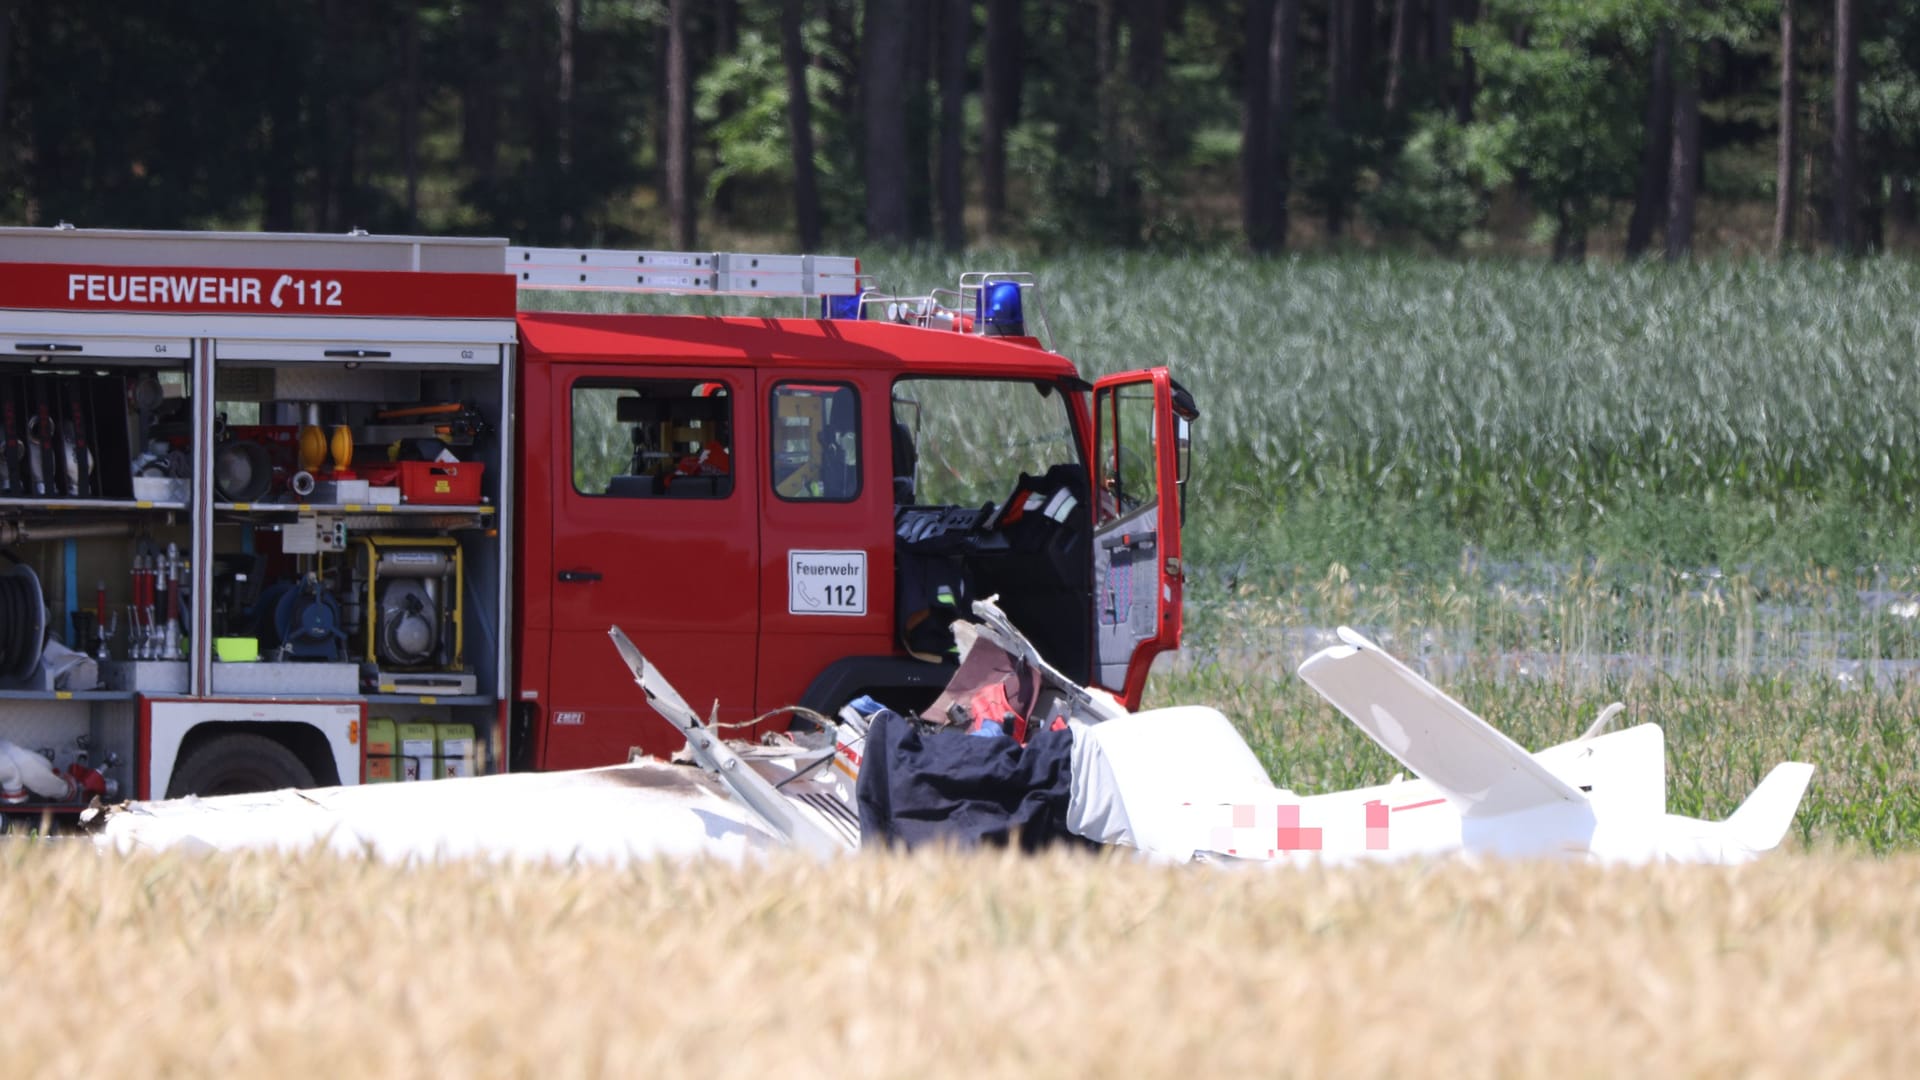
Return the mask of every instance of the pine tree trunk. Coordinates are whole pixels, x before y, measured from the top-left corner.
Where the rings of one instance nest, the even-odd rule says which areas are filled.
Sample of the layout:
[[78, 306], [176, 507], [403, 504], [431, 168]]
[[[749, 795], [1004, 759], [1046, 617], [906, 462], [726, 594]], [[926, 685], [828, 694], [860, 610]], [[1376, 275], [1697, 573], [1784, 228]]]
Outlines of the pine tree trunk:
[[1125, 140], [1119, 128], [1118, 91], [1115, 58], [1119, 32], [1116, 8], [1118, 0], [1095, 0], [1092, 42], [1094, 61], [1094, 88], [1099, 129], [1098, 147], [1093, 164], [1095, 172], [1093, 195], [1102, 204], [1103, 216], [1111, 218], [1119, 174], [1125, 170]]
[[1344, 6], [1349, 24], [1347, 31], [1347, 44], [1352, 54], [1349, 61], [1346, 93], [1350, 109], [1362, 100], [1374, 59], [1376, 23], [1375, 0], [1347, 0]]
[[802, 34], [804, 0], [783, 0], [780, 15], [781, 46], [787, 81], [789, 131], [794, 167], [794, 184], [796, 227], [801, 251], [816, 252], [823, 242], [811, 120], [811, 105], [807, 83], [807, 60]]
[[1275, 0], [1247, 0], [1243, 29], [1244, 55], [1244, 77], [1242, 111], [1241, 190], [1243, 227], [1250, 250], [1263, 254], [1279, 251], [1283, 245], [1272, 220], [1273, 156], [1271, 148], [1274, 99], [1270, 83], [1272, 78], [1270, 55], [1274, 35]]
[[676, 248], [691, 251], [697, 244], [697, 210], [693, 199], [692, 134], [692, 80], [689, 58], [688, 10], [691, 0], [669, 0], [667, 56], [667, 153], [665, 168], [667, 210]]
[[1127, 5], [1130, 34], [1127, 60], [1129, 77], [1137, 91], [1150, 95], [1159, 89], [1165, 79], [1168, 11], [1167, 0], [1133, 0]]
[[402, 92], [400, 132], [404, 176], [407, 231], [415, 233], [419, 232], [419, 158], [418, 154], [420, 97], [419, 16], [417, 0], [403, 0], [400, 16], [402, 23]]
[[[1457, 73], [1454, 84], [1456, 120], [1465, 125], [1473, 120], [1475, 99], [1477, 92], [1477, 75], [1476, 66], [1471, 55], [1463, 49], [1457, 51], [1459, 55]], [[1471, 24], [1479, 19], [1479, 0], [1459, 0], [1459, 20]], [[1451, 23], [1449, 23], [1449, 40], [1451, 40]], [[1450, 50], [1450, 59], [1454, 50]]]
[[971, 19], [971, 0], [944, 0], [939, 69], [940, 99], [940, 135], [937, 185], [942, 247], [949, 252], [959, 252], [965, 249], [963, 161], [963, 113]]
[[[300, 123], [300, 85], [293, 77], [271, 80], [265, 91], [267, 95], [268, 125], [262, 189], [262, 227], [268, 231], [292, 231], [296, 228], [295, 207], [297, 200], [297, 139]], [[263, 46], [272, 50], [272, 59], [277, 71], [294, 72], [300, 70], [302, 54], [310, 43], [295, 39], [291, 31], [280, 27]], [[4, 87], [6, 11], [0, 9], [0, 88]], [[0, 0], [0, 8], [6, 7], [11, 0]], [[317, 223], [309, 223], [309, 228], [317, 228]]]
[[518, 35], [519, 82], [517, 95], [521, 110], [521, 128], [528, 158], [521, 171], [524, 176], [518, 207], [508, 208], [525, 222], [526, 243], [541, 244], [560, 243], [558, 185], [556, 181], [558, 159], [555, 72], [555, 9], [547, 2], [516, 7], [524, 21], [510, 32]]
[[497, 168], [500, 118], [499, 69], [502, 59], [500, 46], [501, 0], [473, 0], [461, 6], [463, 80], [461, 86], [461, 157], [466, 169], [485, 186], [494, 179]]
[[908, 239], [908, 170], [905, 88], [907, 69], [907, 0], [867, 0], [861, 46], [861, 74], [865, 145], [866, 222], [869, 238], [880, 243], [900, 243]]
[[909, 239], [915, 241], [932, 239], [934, 232], [934, 184], [933, 171], [935, 119], [934, 97], [928, 90], [934, 74], [935, 34], [938, 28], [937, 5], [920, 0], [905, 4], [907, 55], [905, 83], [907, 186]]
[[[342, 231], [363, 226], [358, 176], [360, 137], [360, 103], [355, 95], [355, 88], [350, 87], [343, 91], [336, 88], [331, 92], [332, 122], [333, 188], [329, 198], [333, 213], [333, 223], [329, 231]], [[353, 5], [332, 5], [328, 51], [340, 67], [351, 67], [346, 61], [354, 49], [357, 38]]]
[[1862, 164], [1862, 186], [1856, 238], [1856, 246], [1859, 251], [1872, 252], [1884, 250], [1885, 203], [1883, 178], [1879, 170], [1868, 164]]
[[1355, 23], [1353, 8], [1361, 0], [1328, 0], [1328, 88], [1326, 113], [1331, 135], [1330, 155], [1334, 159], [1329, 168], [1325, 206], [1325, 229], [1328, 240], [1337, 240], [1343, 232], [1345, 221], [1344, 160], [1347, 155], [1346, 140], [1353, 82], [1352, 68], [1355, 49], [1351, 39]]
[[1917, 201], [1913, 181], [1909, 177], [1895, 175], [1891, 180], [1887, 211], [1887, 218], [1891, 235], [1887, 247], [1891, 250], [1895, 245], [1890, 241], [1898, 240], [1903, 247], [1911, 243], [1917, 223], [1920, 223], [1920, 201]]
[[575, 96], [577, 46], [581, 17], [581, 0], [559, 0], [559, 40], [557, 74], [557, 178], [561, 182], [557, 194], [563, 233], [571, 233], [576, 210], [572, 193], [573, 159], [576, 114]]
[[1794, 214], [1797, 193], [1795, 188], [1797, 140], [1798, 80], [1796, 65], [1793, 0], [1781, 0], [1779, 77], [1780, 83], [1777, 148], [1776, 201], [1772, 246], [1775, 258], [1784, 257], [1792, 248], [1794, 241]]
[[1418, 29], [1414, 25], [1414, 0], [1395, 0], [1390, 30], [1389, 66], [1384, 103], [1388, 113], [1397, 113], [1404, 103], [1405, 81], [1410, 62], [1410, 55]]
[[1587, 252], [1586, 229], [1580, 225], [1569, 204], [1562, 202], [1555, 210], [1556, 223], [1551, 257], [1557, 262], [1577, 262], [1585, 259]]
[[1858, 246], [1859, 171], [1857, 130], [1858, 90], [1858, 30], [1855, 0], [1835, 0], [1834, 40], [1833, 185], [1833, 245], [1840, 254], [1853, 254]]
[[1275, 251], [1287, 246], [1290, 226], [1289, 204], [1292, 190], [1291, 153], [1293, 144], [1300, 48], [1299, 25], [1303, 0], [1276, 0], [1267, 59], [1269, 74], [1271, 182], [1268, 196], [1272, 207], [1270, 211]]
[[982, 98], [981, 194], [989, 232], [996, 235], [1004, 231], [1006, 204], [1006, 140], [1008, 130], [1017, 123], [1017, 91], [1022, 43], [1020, 0], [987, 0]]
[[[342, 140], [341, 106], [337, 103], [341, 92], [330, 80], [322, 80], [315, 94], [314, 157], [316, 164], [312, 200], [317, 231], [331, 232], [340, 230], [343, 210], [339, 203], [341, 185], [336, 175], [340, 167], [338, 146]], [[341, 5], [339, 0], [320, 0], [320, 62], [324, 70], [337, 70], [344, 53]], [[42, 159], [36, 154], [36, 163]]]
[[1351, 56], [1351, 50], [1347, 42], [1347, 35], [1350, 25], [1347, 8], [1354, 0], [1327, 0], [1326, 66], [1327, 78], [1326, 110], [1329, 122], [1337, 130], [1343, 127], [1347, 111], [1347, 71]]
[[16, 0], [0, 0], [0, 178], [9, 178], [12, 155], [11, 122], [7, 111], [8, 97], [9, 61], [12, 49], [12, 27]]
[[1123, 128], [1128, 142], [1127, 167], [1120, 178], [1125, 237], [1130, 242], [1139, 240], [1146, 223], [1145, 194], [1142, 177], [1165, 158], [1168, 142], [1163, 101], [1166, 70], [1167, 0], [1130, 0], [1126, 6], [1129, 29], [1125, 79], [1120, 94]]
[[1666, 255], [1671, 260], [1685, 259], [1691, 253], [1699, 166], [1699, 76], [1697, 63], [1691, 49], [1678, 49], [1675, 82], [1671, 166], [1668, 178], [1668, 210], [1666, 230]]
[[1674, 113], [1673, 73], [1673, 52], [1674, 34], [1671, 26], [1665, 26], [1657, 34], [1653, 48], [1650, 86], [1644, 120], [1644, 139], [1634, 207], [1629, 223], [1624, 253], [1629, 257], [1641, 256], [1649, 248], [1655, 229], [1667, 214], [1668, 186], [1672, 148], [1672, 124]]

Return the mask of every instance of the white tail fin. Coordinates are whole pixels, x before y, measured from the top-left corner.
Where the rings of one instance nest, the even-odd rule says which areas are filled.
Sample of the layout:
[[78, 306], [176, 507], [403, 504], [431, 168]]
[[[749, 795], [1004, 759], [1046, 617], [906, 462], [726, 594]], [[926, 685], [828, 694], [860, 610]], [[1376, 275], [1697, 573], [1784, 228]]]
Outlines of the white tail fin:
[[1346, 644], [1325, 649], [1306, 659], [1298, 674], [1407, 768], [1443, 791], [1464, 818], [1487, 817], [1558, 804], [1584, 807], [1587, 797], [1539, 763], [1523, 748], [1351, 628], [1341, 627], [1338, 634]]
[[1771, 850], [1781, 842], [1790, 827], [1814, 772], [1813, 765], [1796, 762], [1787, 762], [1775, 766], [1725, 822], [1728, 833], [1740, 843], [1755, 853]]

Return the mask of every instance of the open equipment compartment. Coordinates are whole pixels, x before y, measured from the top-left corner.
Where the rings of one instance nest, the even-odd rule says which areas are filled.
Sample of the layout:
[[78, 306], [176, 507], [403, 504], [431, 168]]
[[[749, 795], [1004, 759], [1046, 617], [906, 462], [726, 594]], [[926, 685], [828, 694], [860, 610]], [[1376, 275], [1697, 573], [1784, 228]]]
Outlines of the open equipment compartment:
[[[0, 600], [43, 613], [0, 625], [0, 812], [79, 810], [93, 795], [150, 797], [364, 780], [370, 720], [394, 714], [434, 728], [436, 763], [419, 778], [497, 770], [504, 761], [510, 527], [502, 496], [511, 489], [513, 293], [498, 240], [0, 228]], [[104, 775], [83, 789], [75, 761]]]
[[118, 334], [112, 326], [58, 326], [28, 313], [0, 312], [0, 760], [0, 808], [76, 809], [96, 794], [110, 797], [125, 790], [137, 749], [134, 706], [137, 695], [184, 693], [188, 682], [184, 621], [192, 590], [184, 553], [190, 545], [191, 462], [194, 443], [189, 415], [192, 343], [185, 336]]
[[499, 445], [505, 372], [497, 347], [490, 364], [459, 355], [475, 351], [451, 347], [448, 363], [380, 359], [256, 360], [249, 342], [214, 344], [216, 408], [212, 631], [216, 639], [244, 639], [246, 660], [213, 661], [211, 688], [215, 694], [389, 694], [499, 699], [501, 634], [491, 613], [501, 585], [497, 480], [504, 464]]

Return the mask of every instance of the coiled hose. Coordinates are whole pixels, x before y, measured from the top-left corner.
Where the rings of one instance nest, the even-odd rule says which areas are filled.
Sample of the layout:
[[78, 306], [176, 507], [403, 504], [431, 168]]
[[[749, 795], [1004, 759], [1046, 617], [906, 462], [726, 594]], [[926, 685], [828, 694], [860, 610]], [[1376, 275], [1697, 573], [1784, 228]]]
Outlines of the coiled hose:
[[30, 676], [40, 660], [45, 629], [45, 613], [43, 596], [38, 578], [29, 566], [19, 563], [10, 573], [0, 574], [0, 679], [21, 680]]

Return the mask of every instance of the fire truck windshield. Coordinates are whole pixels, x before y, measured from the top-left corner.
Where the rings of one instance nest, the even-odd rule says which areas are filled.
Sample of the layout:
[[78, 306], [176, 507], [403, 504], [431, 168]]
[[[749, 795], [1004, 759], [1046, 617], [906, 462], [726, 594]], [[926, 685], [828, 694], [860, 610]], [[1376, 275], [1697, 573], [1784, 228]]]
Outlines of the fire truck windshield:
[[[918, 505], [978, 506], [1004, 499], [1020, 472], [1040, 477], [1052, 466], [1079, 462], [1066, 400], [1051, 385], [1009, 380], [913, 378], [896, 381], [892, 397], [896, 440], [911, 439], [909, 447], [895, 446], [896, 469], [912, 469], [911, 500]], [[910, 486], [896, 482], [897, 491], [907, 492]]]

